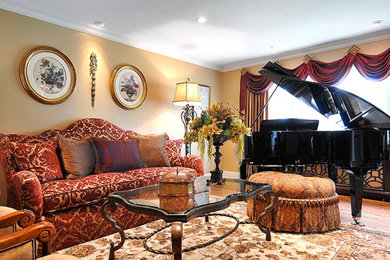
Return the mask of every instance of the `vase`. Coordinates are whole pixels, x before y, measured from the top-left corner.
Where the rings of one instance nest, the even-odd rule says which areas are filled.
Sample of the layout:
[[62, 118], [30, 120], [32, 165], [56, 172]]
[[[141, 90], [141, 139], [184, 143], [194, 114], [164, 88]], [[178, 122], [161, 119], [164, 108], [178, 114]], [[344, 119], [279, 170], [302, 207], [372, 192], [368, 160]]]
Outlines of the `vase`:
[[223, 172], [219, 167], [219, 166], [221, 159], [222, 153], [220, 152], [220, 148], [225, 142], [229, 140], [230, 136], [228, 135], [214, 135], [213, 138], [213, 144], [215, 148], [215, 153], [213, 154], [216, 167], [215, 169], [210, 172], [211, 174], [210, 183], [215, 183], [221, 186], [224, 182], [224, 180], [222, 176]]

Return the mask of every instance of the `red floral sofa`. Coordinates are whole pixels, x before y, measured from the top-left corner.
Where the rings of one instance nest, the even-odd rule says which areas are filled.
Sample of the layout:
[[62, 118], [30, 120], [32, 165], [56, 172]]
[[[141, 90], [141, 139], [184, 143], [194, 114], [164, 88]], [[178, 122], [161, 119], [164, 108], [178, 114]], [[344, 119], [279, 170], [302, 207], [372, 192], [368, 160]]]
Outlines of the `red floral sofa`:
[[[76, 121], [64, 130], [49, 130], [34, 136], [11, 134], [0, 134], [0, 157], [5, 176], [7, 189], [7, 205], [17, 209], [31, 209], [36, 215], [37, 219], [45, 220], [51, 222], [57, 228], [57, 235], [51, 244], [54, 251], [110, 234], [115, 231], [102, 216], [100, 212], [100, 207], [110, 193], [121, 190], [125, 190], [158, 183], [160, 177], [167, 172], [172, 171], [172, 167], [157, 167], [143, 168], [122, 172], [113, 172], [94, 174], [76, 179], [64, 179], [45, 182], [41, 183], [36, 175], [30, 171], [19, 171], [13, 154], [12, 143], [42, 143], [60, 136], [75, 140], [80, 140], [88, 138], [98, 138], [108, 140], [122, 140], [129, 136], [140, 135], [132, 131], [126, 131], [105, 120], [89, 118]], [[193, 155], [185, 156], [180, 156], [182, 140], [168, 140], [166, 148], [171, 166], [179, 167], [179, 170], [190, 170], [198, 176], [203, 175], [203, 166], [201, 158]], [[153, 221], [153, 217], [129, 212], [121, 206], [112, 216], [122, 228], [129, 228]]]

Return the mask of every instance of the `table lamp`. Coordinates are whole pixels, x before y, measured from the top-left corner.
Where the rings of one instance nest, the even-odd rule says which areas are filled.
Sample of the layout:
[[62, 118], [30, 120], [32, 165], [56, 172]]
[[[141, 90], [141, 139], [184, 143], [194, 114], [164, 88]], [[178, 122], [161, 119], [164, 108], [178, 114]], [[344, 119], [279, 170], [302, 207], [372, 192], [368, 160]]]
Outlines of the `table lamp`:
[[[175, 96], [172, 102], [176, 105], [183, 106], [181, 115], [181, 119], [184, 125], [185, 133], [188, 133], [188, 128], [190, 121], [194, 119], [197, 115], [194, 109], [194, 105], [200, 105], [201, 103], [199, 92], [199, 88], [197, 83], [190, 82], [188, 77], [185, 82], [177, 83], [176, 86], [176, 91]], [[190, 144], [185, 144], [185, 155], [191, 154], [191, 148]]]

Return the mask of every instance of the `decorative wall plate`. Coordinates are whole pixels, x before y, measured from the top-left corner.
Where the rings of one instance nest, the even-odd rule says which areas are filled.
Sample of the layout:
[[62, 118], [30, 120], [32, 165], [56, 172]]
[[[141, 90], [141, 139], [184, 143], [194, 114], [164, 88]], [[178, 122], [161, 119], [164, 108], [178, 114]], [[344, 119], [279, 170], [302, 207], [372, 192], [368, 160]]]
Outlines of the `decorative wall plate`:
[[134, 66], [126, 64], [123, 64], [116, 67], [111, 76], [111, 90], [112, 96], [115, 102], [121, 107], [125, 109], [134, 109], [140, 106], [144, 102], [147, 92], [147, 86], [145, 78], [141, 71]]
[[56, 104], [61, 103], [68, 99], [74, 90], [75, 86], [76, 78], [74, 67], [68, 57], [60, 51], [52, 47], [46, 46], [39, 46], [28, 51], [22, 58], [19, 69], [19, 75], [22, 85], [29, 95], [41, 103], [50, 104]]

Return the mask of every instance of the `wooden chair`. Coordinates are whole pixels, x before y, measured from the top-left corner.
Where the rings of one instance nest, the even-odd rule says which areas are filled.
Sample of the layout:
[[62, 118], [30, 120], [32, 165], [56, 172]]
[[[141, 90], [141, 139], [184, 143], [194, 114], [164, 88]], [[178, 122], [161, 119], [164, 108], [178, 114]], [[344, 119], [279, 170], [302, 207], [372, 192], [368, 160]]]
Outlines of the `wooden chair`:
[[15, 210], [15, 209], [3, 206], [0, 206], [0, 236], [6, 235], [14, 232], [19, 228], [25, 228], [32, 225], [35, 221], [35, 217], [32, 211], [26, 209], [24, 210]]
[[5, 207], [0, 207], [0, 259], [4, 260], [33, 259], [37, 259], [37, 250], [38, 242], [42, 243], [42, 253], [45, 257], [39, 258], [42, 259], [77, 259], [70, 256], [55, 255], [51, 255], [50, 242], [52, 240], [56, 233], [55, 227], [51, 223], [44, 221], [33, 224], [35, 220], [34, 214], [28, 210], [16, 210]]

